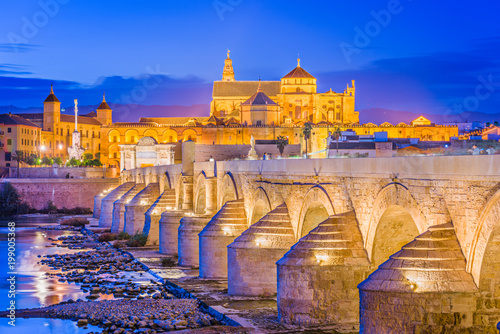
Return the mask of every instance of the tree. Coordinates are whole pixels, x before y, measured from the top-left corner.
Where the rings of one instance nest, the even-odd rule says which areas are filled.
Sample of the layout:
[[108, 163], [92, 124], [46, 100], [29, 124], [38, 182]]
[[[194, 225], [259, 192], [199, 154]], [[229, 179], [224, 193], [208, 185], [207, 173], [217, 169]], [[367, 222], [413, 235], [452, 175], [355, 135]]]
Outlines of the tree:
[[36, 166], [38, 163], [38, 156], [36, 154], [32, 154], [26, 159], [26, 163], [31, 166]]
[[341, 131], [340, 127], [336, 127], [333, 132], [332, 135], [335, 139], [336, 141], [336, 155], [338, 155], [338, 145], [339, 139], [341, 136]]
[[97, 152], [95, 155], [95, 159], [100, 159], [101, 154], [99, 153], [101, 152]]
[[63, 165], [63, 161], [62, 161], [61, 157], [55, 157], [54, 159], [53, 157], [53, 162], [58, 165], [61, 166]]
[[498, 127], [499, 126], [499, 122], [498, 121], [494, 121], [493, 125]]
[[51, 166], [53, 164], [53, 160], [50, 158], [46, 156], [47, 157], [43, 157], [41, 163], [42, 165], [46, 165]]
[[102, 164], [99, 159], [94, 159], [90, 161], [91, 165], [92, 166], [101, 167], [102, 165]]
[[310, 122], [306, 122], [302, 130], [305, 141], [306, 151], [306, 157], [307, 159], [308, 149], [308, 141], [311, 135], [312, 129], [312, 125]]
[[85, 153], [84, 156], [84, 160], [93, 160], [93, 158], [94, 158], [92, 153]]
[[487, 122], [485, 123], [486, 127], [490, 127], [491, 123], [489, 122]]
[[11, 185], [10, 181], [5, 183], [4, 182], [2, 187], [0, 184], [0, 203], [3, 203], [0, 206], [0, 216], [10, 216], [16, 214], [21, 204], [20, 196], [15, 188]]
[[277, 139], [277, 147], [279, 151], [281, 156], [282, 156], [285, 148], [288, 144], [288, 139], [286, 137], [282, 136], [278, 136]]
[[20, 175], [20, 164], [21, 162], [25, 162], [25, 157], [24, 152], [20, 150], [16, 150], [14, 153], [13, 157], [14, 159], [17, 163], [17, 176], [19, 179]]
[[69, 165], [74, 167], [75, 166], [79, 166], [81, 162], [78, 160], [74, 158], [73, 158], [69, 160], [68, 163]]

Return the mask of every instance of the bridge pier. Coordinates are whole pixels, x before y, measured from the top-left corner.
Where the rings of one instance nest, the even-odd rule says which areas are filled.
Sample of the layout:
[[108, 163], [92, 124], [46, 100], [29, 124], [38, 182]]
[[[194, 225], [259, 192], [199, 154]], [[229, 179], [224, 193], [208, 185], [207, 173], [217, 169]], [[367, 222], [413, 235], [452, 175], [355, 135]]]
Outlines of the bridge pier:
[[180, 266], [193, 267], [199, 267], [199, 234], [205, 227], [211, 219], [211, 216], [185, 216], [180, 221], [180, 225], [178, 229], [178, 263]]
[[276, 263], [292, 246], [295, 242], [295, 237], [286, 205], [283, 203], [270, 212], [235, 239], [228, 247], [228, 294], [233, 295], [255, 296], [264, 295], [274, 295], [277, 291], [277, 272]]
[[113, 217], [111, 229], [111, 233], [118, 233], [124, 230], [125, 215], [125, 205], [131, 201], [137, 194], [145, 188], [145, 183], [137, 183], [127, 192], [113, 203]]
[[112, 226], [113, 214], [113, 205], [116, 200], [120, 198], [132, 188], [135, 184], [135, 182], [126, 182], [114, 189], [104, 197], [101, 201], [101, 207], [99, 219], [99, 227], [104, 228]]
[[125, 205], [124, 222], [124, 231], [131, 235], [135, 234], [137, 232], [142, 232], [144, 228], [145, 220], [145, 212], [151, 207], [154, 202], [159, 196], [159, 183], [150, 183], [134, 197], [129, 203]]
[[183, 202], [181, 206], [183, 210], [192, 210], [193, 208], [193, 176], [182, 176], [182, 184], [183, 198]]
[[277, 263], [278, 285], [278, 312], [280, 321], [302, 325], [347, 324], [357, 325], [359, 319], [359, 297], [357, 285], [367, 277], [370, 270], [370, 263], [363, 245], [363, 240], [354, 213], [350, 212], [329, 217], [297, 242]]
[[172, 255], [178, 255], [178, 229], [180, 225], [180, 220], [188, 213], [183, 210], [170, 210], [162, 213], [161, 218], [159, 222], [159, 252], [163, 254]]
[[146, 245], [159, 245], [159, 222], [161, 218], [161, 213], [167, 210], [172, 210], [175, 206], [175, 189], [166, 189], [151, 206], [145, 213], [145, 220], [143, 232], [145, 234], [148, 236]]
[[478, 290], [471, 275], [466, 272], [465, 260], [452, 224], [448, 223], [431, 227], [393, 255], [365, 280], [359, 285], [360, 295], [360, 333], [388, 332], [407, 333], [441, 333], [445, 332], [489, 333], [488, 328], [479, 326], [476, 331], [464, 331], [473, 326], [476, 303], [475, 294]]
[[206, 201], [205, 214], [210, 216], [214, 215], [217, 211], [217, 177], [210, 177], [205, 179], [206, 185]]
[[93, 218], [99, 218], [100, 216], [101, 207], [102, 203], [102, 199], [106, 196], [106, 193], [101, 193], [99, 194], [94, 196], [94, 203], [93, 214]]
[[199, 249], [200, 257], [199, 276], [203, 278], [227, 278], [227, 246], [247, 228], [247, 223], [246, 214], [244, 209], [243, 200], [235, 200], [226, 202], [219, 212], [213, 217], [199, 235]]

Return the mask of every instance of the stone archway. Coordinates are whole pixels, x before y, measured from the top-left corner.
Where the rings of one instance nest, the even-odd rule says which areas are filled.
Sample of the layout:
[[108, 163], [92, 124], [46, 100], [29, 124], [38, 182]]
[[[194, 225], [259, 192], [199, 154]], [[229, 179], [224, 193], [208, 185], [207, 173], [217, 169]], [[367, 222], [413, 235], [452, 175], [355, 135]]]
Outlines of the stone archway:
[[372, 252], [370, 257], [373, 269], [377, 269], [379, 265], [388, 260], [390, 256], [401, 249], [405, 245], [413, 240], [417, 236], [420, 234], [418, 229], [410, 213], [404, 208], [398, 205], [389, 205], [382, 215], [378, 223], [373, 244]]
[[[493, 294], [494, 283], [498, 287], [500, 283], [500, 260], [498, 257], [500, 250], [500, 225], [499, 221], [500, 213], [500, 189], [489, 199], [476, 224], [476, 228], [469, 253], [467, 264], [467, 271], [471, 273], [475, 282], [481, 292], [488, 288]], [[492, 295], [500, 296], [500, 289]]]
[[167, 189], [171, 189], [170, 179], [169, 176], [168, 172], [163, 172], [159, 178], [160, 193], [162, 193]]
[[[388, 214], [389, 216], [394, 214], [394, 209], [396, 213], [407, 213], [406, 219], [401, 218], [406, 222], [403, 226], [409, 230], [406, 236], [411, 235], [415, 232], [412, 228], [412, 224], [408, 223], [408, 217], [411, 217], [414, 226], [416, 226], [417, 232], [415, 236], [424, 232], [427, 226], [425, 217], [419, 208], [415, 200], [406, 187], [399, 183], [391, 183], [383, 188], [379, 193], [374, 203], [365, 240], [365, 248], [373, 265], [372, 257], [375, 238], [377, 234], [379, 223], [383, 222], [382, 231], [390, 228], [392, 223], [388, 222], [389, 226], [384, 223], [388, 217], [382, 220], [384, 215], [389, 208]], [[389, 209], [392, 205], [400, 208]], [[412, 240], [413, 238], [402, 244], [403, 245]], [[384, 247], [381, 243], [379, 247]], [[394, 248], [395, 246], [385, 246]], [[400, 249], [395, 249], [395, 252]]]
[[238, 197], [238, 192], [235, 181], [232, 174], [228, 171], [223, 177], [221, 184], [218, 199], [219, 197], [219, 206], [217, 207], [221, 208], [227, 201], [231, 201], [236, 200], [240, 197]]
[[249, 226], [252, 225], [258, 221], [268, 213], [272, 210], [269, 198], [267, 194], [263, 188], [259, 186], [254, 192], [252, 196], [252, 207], [250, 212], [247, 216], [249, 220], [248, 223]]
[[206, 176], [205, 172], [201, 172], [197, 178], [196, 180], [194, 192], [194, 212], [197, 214], [205, 214], [206, 204]]
[[320, 186], [315, 186], [308, 191], [304, 199], [301, 209], [299, 217], [297, 230], [295, 232], [296, 238], [297, 240], [306, 235], [321, 222], [325, 220], [330, 216], [335, 214], [335, 212], [331, 201], [325, 189]]

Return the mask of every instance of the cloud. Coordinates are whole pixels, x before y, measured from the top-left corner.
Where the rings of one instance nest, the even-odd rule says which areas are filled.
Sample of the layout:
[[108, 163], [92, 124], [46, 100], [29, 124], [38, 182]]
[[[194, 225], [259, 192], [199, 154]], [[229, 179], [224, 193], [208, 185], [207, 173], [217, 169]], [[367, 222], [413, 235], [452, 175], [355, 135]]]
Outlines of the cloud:
[[[376, 107], [425, 113], [445, 114], [466, 111], [475, 111], [491, 113], [500, 111], [500, 61], [497, 57], [500, 51], [500, 37], [478, 40], [468, 50], [461, 52], [438, 52], [409, 57], [378, 59], [355, 71], [341, 71], [325, 73], [318, 76], [318, 83], [332, 81], [344, 84], [352, 79], [356, 79], [357, 87], [357, 108]], [[484, 81], [491, 81], [488, 95], [484, 85]], [[483, 84], [479, 94], [477, 88]], [[325, 90], [330, 87], [320, 87]]]
[[22, 53], [31, 52], [36, 50], [40, 47], [38, 45], [32, 44], [9, 43], [0, 43], [0, 52], [7, 53]]
[[[212, 84], [196, 77], [174, 78], [166, 75], [145, 74], [135, 77], [126, 77], [116, 76], [99, 78], [93, 85], [84, 85], [78, 82], [70, 81], [54, 81], [54, 90], [63, 107], [73, 105], [73, 99], [78, 99], [80, 105], [94, 105], [101, 102], [103, 92], [106, 91], [106, 99], [109, 103], [124, 104], [157, 105], [188, 105], [209, 103], [211, 99]], [[50, 91], [51, 80], [36, 78], [25, 78], [6, 75], [0, 77], [0, 88], [2, 92], [0, 96], [0, 105], [15, 105], [21, 107], [42, 106], [43, 102]]]
[[30, 72], [25, 70], [26, 66], [10, 64], [0, 64], [0, 75], [6, 75], [4, 74], [11, 75], [26, 75], [33, 74]]

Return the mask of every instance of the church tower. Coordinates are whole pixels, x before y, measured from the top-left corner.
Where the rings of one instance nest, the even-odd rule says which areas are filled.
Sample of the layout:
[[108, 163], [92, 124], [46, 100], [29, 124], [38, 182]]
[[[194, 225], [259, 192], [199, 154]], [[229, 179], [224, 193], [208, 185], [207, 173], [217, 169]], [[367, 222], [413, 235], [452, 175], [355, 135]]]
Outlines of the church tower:
[[232, 60], [230, 58], [230, 50], [228, 50], [227, 53], [227, 57], [225, 60], [225, 65], [224, 65], [222, 81], [235, 81], [234, 72], [232, 64]]
[[101, 124], [106, 125], [111, 125], [112, 123], [112, 110], [105, 100], [105, 95], [103, 92], [103, 99], [96, 111], [97, 112], [97, 116], [96, 118]]
[[60, 123], [60, 102], [54, 93], [53, 89], [53, 85], [51, 83], [51, 89], [50, 93], [44, 102], [43, 121], [43, 131], [49, 131], [53, 132], [58, 123]]

